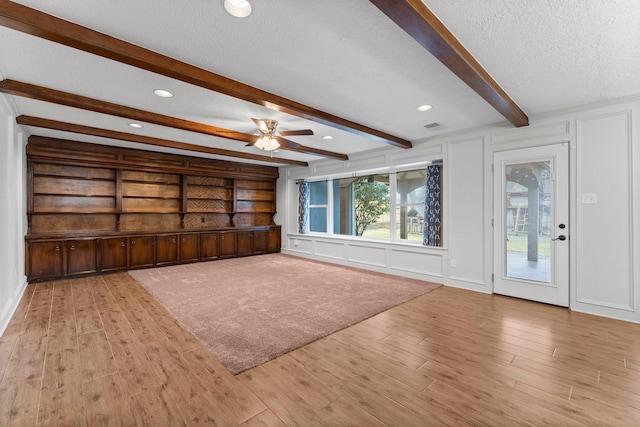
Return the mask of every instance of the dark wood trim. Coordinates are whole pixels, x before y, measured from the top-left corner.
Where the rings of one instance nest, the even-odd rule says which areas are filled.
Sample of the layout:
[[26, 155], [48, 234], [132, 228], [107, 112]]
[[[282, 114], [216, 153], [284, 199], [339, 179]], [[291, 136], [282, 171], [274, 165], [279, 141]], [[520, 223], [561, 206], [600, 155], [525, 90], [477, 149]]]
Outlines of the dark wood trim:
[[[253, 143], [258, 139], [256, 135], [238, 132], [214, 126], [150, 112], [104, 101], [13, 80], [5, 79], [0, 82], [0, 91], [9, 94], [81, 109], [163, 126], [239, 141], [245, 143]], [[297, 146], [284, 146], [280, 147], [285, 150], [335, 158], [341, 160], [348, 160], [348, 155], [309, 147]]]
[[528, 117], [461, 43], [429, 9], [422, 0], [369, 0], [377, 7], [469, 86], [481, 96], [515, 126], [520, 127], [528, 125]]
[[29, 160], [59, 164], [87, 166], [96, 166], [117, 168], [134, 168], [141, 171], [183, 173], [231, 178], [256, 179], [277, 179], [279, 175], [277, 167], [203, 158], [117, 147], [38, 136], [29, 136], [26, 151]]
[[351, 121], [242, 83], [130, 43], [8, 0], [0, 0], [0, 25], [38, 37], [172, 78], [292, 115], [403, 148], [412, 148], [411, 142], [375, 129]]
[[204, 146], [140, 135], [103, 129], [29, 116], [19, 116], [15, 119], [18, 124], [87, 135], [133, 142], [150, 145], [217, 155], [239, 158], [282, 164], [288, 164], [300, 166], [309, 166], [306, 162], [252, 154]]

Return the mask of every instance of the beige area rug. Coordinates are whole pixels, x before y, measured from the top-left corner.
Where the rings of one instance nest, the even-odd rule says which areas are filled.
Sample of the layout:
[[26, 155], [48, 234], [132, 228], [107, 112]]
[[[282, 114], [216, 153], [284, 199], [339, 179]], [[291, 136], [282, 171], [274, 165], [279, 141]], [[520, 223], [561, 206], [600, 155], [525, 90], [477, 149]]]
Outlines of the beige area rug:
[[143, 270], [129, 271], [130, 275], [146, 289], [232, 373], [237, 374], [439, 287], [438, 284], [372, 272], [280, 254], [268, 254], [257, 256]]

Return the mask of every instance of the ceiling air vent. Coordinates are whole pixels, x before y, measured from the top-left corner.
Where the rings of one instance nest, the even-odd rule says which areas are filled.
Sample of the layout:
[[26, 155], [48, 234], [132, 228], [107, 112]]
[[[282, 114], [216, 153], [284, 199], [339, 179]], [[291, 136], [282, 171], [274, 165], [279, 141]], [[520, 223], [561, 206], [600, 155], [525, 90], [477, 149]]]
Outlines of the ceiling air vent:
[[434, 123], [430, 123], [423, 126], [428, 129], [432, 129], [442, 126], [438, 123], [436, 122], [432, 122]]

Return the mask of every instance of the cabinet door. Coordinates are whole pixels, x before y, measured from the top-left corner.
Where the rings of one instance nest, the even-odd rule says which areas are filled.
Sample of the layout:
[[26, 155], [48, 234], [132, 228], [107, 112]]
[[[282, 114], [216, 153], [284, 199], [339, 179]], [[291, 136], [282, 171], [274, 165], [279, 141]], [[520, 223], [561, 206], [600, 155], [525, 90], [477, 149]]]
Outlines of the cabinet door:
[[158, 235], [156, 238], [156, 265], [163, 265], [174, 264], [178, 262], [178, 236], [174, 234], [172, 235]]
[[100, 246], [98, 260], [99, 258], [99, 267], [101, 272], [105, 272], [110, 271], [126, 269], [127, 265], [127, 239], [124, 237], [115, 237], [111, 238], [104, 238], [100, 239]]
[[83, 239], [81, 240], [70, 240], [66, 242], [67, 254], [67, 275], [81, 274], [97, 272], [96, 239]]
[[129, 268], [149, 267], [153, 266], [155, 255], [154, 240], [155, 236], [134, 236], [129, 238], [130, 255], [129, 256]]
[[219, 252], [220, 258], [225, 258], [236, 257], [237, 255], [236, 239], [237, 233], [236, 231], [221, 231], [219, 237], [220, 235], [219, 246]]
[[208, 232], [206, 233], [201, 233], [200, 237], [201, 249], [201, 260], [210, 260], [217, 259], [219, 256], [218, 242], [219, 238], [219, 232]]
[[278, 226], [278, 228], [271, 228], [268, 233], [268, 253], [276, 253], [281, 251], [281, 230]]
[[184, 234], [180, 236], [180, 257], [179, 259], [181, 263], [190, 262], [194, 262], [198, 261], [200, 257], [199, 250], [199, 234]]
[[62, 276], [63, 272], [62, 241], [48, 241], [46, 242], [30, 242], [28, 245], [29, 266], [28, 277], [29, 280], [36, 279], [53, 278]]
[[253, 251], [253, 231], [237, 231], [237, 248], [238, 248], [237, 252], [238, 256], [252, 255]]
[[253, 233], [253, 253], [256, 254], [266, 253], [268, 248], [268, 230], [254, 230]]

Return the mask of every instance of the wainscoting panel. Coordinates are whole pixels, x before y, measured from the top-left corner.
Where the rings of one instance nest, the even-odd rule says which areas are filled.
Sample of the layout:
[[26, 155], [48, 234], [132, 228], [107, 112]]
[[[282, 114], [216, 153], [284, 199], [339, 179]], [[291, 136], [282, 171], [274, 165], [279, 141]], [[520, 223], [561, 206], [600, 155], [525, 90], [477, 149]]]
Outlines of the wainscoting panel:
[[386, 267], [387, 264], [386, 259], [386, 251], [384, 247], [380, 247], [360, 244], [347, 244], [347, 261], [368, 265], [380, 267]]
[[[302, 235], [291, 233], [286, 237], [287, 246], [282, 249], [282, 253], [323, 261], [395, 275], [441, 283], [445, 282], [447, 258], [447, 253], [446, 249], [427, 248], [415, 245], [405, 245], [396, 243], [356, 239], [337, 236], [328, 237], [313, 235]], [[463, 280], [453, 284], [460, 287], [476, 286], [475, 282], [470, 285]]]
[[301, 253], [306, 254], [313, 254], [313, 243], [314, 243], [312, 239], [308, 239], [297, 237], [289, 237], [288, 246], [292, 251]]
[[345, 256], [345, 246], [343, 242], [321, 241], [315, 241], [315, 254], [322, 257], [340, 260], [344, 260]]
[[[580, 305], [597, 306], [596, 310], [634, 311], [633, 232], [633, 198], [636, 193], [633, 188], [633, 148], [631, 130], [631, 110], [578, 119], [577, 123], [578, 140], [577, 219], [577, 254], [578, 272], [576, 292], [576, 302]], [[595, 196], [595, 203], [587, 203], [585, 194]]]
[[390, 258], [389, 264], [391, 269], [414, 273], [430, 275], [430, 276], [443, 277], [444, 265], [444, 259], [441, 253], [426, 253], [423, 251], [417, 252], [415, 251], [392, 248], [389, 250]]

